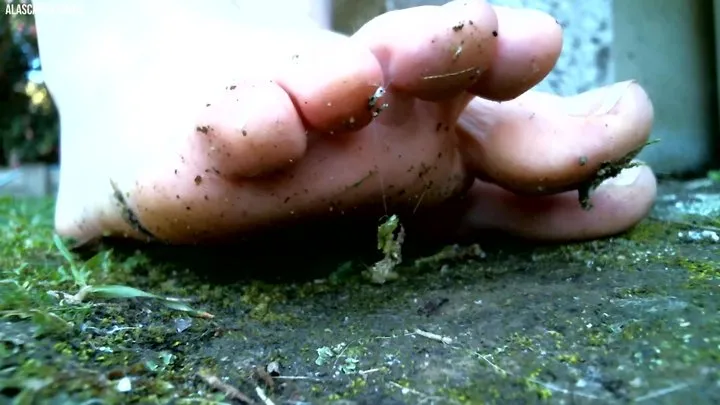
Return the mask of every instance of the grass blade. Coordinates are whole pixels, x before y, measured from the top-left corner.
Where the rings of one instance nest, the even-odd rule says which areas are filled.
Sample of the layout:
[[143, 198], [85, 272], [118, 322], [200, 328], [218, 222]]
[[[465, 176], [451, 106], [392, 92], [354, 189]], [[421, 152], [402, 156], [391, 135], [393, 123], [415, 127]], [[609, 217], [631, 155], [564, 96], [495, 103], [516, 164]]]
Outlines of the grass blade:
[[88, 286], [85, 292], [85, 297], [90, 295], [102, 298], [117, 299], [145, 298], [158, 300], [162, 302], [167, 308], [179, 311], [186, 312], [192, 316], [208, 319], [215, 318], [212, 314], [202, 311], [196, 310], [184, 302], [160, 296], [132, 287], [121, 285], [103, 285], [99, 286]]
[[61, 254], [73, 269], [77, 267], [74, 259], [72, 255], [59, 235], [53, 233], [53, 240], [56, 247], [59, 250]]
[[144, 298], [161, 299], [163, 298], [132, 287], [121, 285], [103, 285], [99, 286], [90, 286], [87, 293], [102, 298]]

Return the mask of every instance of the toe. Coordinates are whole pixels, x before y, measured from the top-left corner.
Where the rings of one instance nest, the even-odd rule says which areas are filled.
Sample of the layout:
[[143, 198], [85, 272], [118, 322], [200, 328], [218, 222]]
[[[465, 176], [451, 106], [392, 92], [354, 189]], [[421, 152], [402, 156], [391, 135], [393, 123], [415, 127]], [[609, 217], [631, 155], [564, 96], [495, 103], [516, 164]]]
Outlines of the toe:
[[641, 149], [646, 142], [651, 129], [653, 118], [652, 104], [643, 89], [634, 82], [623, 82], [574, 98], [566, 99], [546, 94], [530, 92], [512, 101], [500, 104], [475, 98], [461, 116], [459, 132], [462, 152], [469, 167], [479, 178], [493, 182], [509, 190], [521, 193], [544, 194], [570, 190], [591, 179], [604, 164], [617, 161]]
[[336, 134], [361, 129], [373, 119], [373, 110], [369, 101], [383, 83], [383, 75], [379, 62], [368, 49], [347, 38], [334, 35], [319, 35], [312, 41], [298, 47], [281, 71], [278, 82], [288, 93], [309, 129], [319, 132]]
[[199, 175], [218, 175], [231, 179], [256, 176], [271, 173], [285, 168], [300, 159], [306, 150], [307, 142], [306, 131], [293, 103], [283, 89], [272, 81], [244, 81], [228, 86], [219, 99], [206, 105], [197, 125], [195, 134], [192, 138], [188, 156], [192, 156], [199, 169]]
[[444, 6], [424, 6], [390, 12], [372, 20], [358, 31], [352, 38], [368, 46], [382, 64], [389, 88], [399, 90], [425, 100], [436, 100], [448, 98], [461, 93], [476, 81], [480, 75], [490, 66], [496, 51], [498, 22], [492, 7], [484, 1], [478, 0], [452, 1]]
[[499, 101], [510, 100], [524, 93], [542, 80], [553, 68], [560, 54], [562, 47], [562, 28], [552, 16], [536, 10], [495, 7], [499, 29], [497, 48], [497, 52], [488, 69], [471, 88], [471, 92], [484, 98]]
[[624, 171], [621, 175], [602, 184], [593, 195], [593, 209], [583, 210], [578, 203], [578, 197], [576, 191], [547, 196], [524, 196], [511, 193], [493, 184], [477, 181], [469, 193], [468, 208], [463, 218], [463, 232], [471, 232], [483, 229], [495, 229], [534, 239], [553, 241], [583, 240], [609, 236], [622, 232], [630, 228], [647, 216], [652, 207], [656, 197], [656, 179], [648, 166], [640, 166]]

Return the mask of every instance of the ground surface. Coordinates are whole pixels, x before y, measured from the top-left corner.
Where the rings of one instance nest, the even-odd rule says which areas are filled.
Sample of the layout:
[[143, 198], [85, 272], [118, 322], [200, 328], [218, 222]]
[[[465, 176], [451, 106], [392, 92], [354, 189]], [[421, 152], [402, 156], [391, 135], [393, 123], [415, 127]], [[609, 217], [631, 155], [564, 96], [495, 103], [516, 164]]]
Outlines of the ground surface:
[[[0, 206], [0, 403], [116, 403], [233, 404], [248, 399], [258, 404], [373, 404], [594, 403], [703, 404], [720, 403], [720, 228], [720, 183], [666, 183], [654, 215], [629, 234], [603, 241], [568, 246], [535, 246], [509, 240], [482, 243], [483, 252], [459, 248], [444, 256], [417, 262], [408, 260], [399, 280], [376, 286], [360, 276], [361, 264], [341, 264], [352, 256], [320, 262], [311, 258], [330, 255], [319, 240], [307, 258], [283, 265], [291, 276], [268, 276], [274, 269], [262, 262], [244, 261], [242, 251], [219, 259], [217, 254], [183, 251], [129, 254], [125, 248], [102, 252], [89, 261], [69, 263], [54, 243], [50, 226], [52, 205], [44, 200], [4, 200]], [[136, 298], [138, 290], [100, 285], [123, 285], [166, 297], [182, 297], [189, 302]], [[264, 255], [282, 256], [282, 252], [272, 251]], [[239, 273], [256, 275], [239, 279]]]

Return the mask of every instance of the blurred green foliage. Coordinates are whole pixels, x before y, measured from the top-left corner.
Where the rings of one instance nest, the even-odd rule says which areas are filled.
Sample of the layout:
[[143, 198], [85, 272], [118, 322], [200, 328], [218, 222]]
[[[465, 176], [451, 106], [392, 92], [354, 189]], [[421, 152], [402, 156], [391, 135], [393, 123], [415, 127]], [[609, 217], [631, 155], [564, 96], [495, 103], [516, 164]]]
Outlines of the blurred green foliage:
[[25, 163], [39, 162], [54, 163], [58, 162], [59, 142], [59, 123], [57, 111], [44, 84], [28, 80], [29, 72], [40, 70], [36, 30], [33, 15], [9, 15], [3, 12], [0, 16], [0, 166], [15, 166]]

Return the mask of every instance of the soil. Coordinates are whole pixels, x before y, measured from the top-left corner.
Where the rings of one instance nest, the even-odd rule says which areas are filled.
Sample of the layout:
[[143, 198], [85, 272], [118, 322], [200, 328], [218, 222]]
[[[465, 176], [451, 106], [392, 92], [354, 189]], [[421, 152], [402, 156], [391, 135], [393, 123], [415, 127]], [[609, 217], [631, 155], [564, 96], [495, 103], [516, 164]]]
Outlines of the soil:
[[[261, 260], [248, 260], [240, 248], [224, 254], [209, 250], [123, 247], [102, 247], [90, 260], [69, 262], [53, 243], [51, 201], [5, 199], [0, 206], [0, 403], [105, 404], [239, 404], [248, 399], [257, 404], [479, 404], [584, 403], [720, 404], [720, 241], [720, 183], [701, 179], [692, 183], [665, 182], [653, 215], [627, 234], [603, 240], [571, 245], [538, 245], [510, 238], [488, 237], [471, 249], [452, 246], [436, 257], [432, 250], [405, 257], [397, 279], [378, 286], [362, 276], [373, 261], [358, 253], [331, 250], [325, 241], [317, 240], [299, 256], [268, 248], [254, 250]], [[71, 299], [85, 285], [110, 285], [109, 293]], [[117, 285], [140, 289], [158, 296], [184, 298], [181, 302], [143, 297]]]

